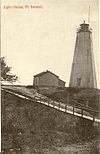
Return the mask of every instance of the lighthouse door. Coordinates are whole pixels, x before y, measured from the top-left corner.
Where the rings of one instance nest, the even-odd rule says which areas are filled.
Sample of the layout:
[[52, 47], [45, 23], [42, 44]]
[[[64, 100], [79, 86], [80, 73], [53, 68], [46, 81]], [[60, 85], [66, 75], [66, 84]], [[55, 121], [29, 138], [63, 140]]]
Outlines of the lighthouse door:
[[81, 78], [77, 78], [77, 86], [80, 87], [81, 83]]

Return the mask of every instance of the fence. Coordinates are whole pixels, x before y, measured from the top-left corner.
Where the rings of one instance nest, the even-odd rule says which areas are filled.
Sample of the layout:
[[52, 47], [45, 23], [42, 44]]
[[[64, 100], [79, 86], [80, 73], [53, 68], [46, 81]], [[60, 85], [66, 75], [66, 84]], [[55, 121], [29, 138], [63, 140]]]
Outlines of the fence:
[[89, 108], [89, 109], [85, 107], [78, 107], [65, 104], [64, 103], [55, 101], [48, 98], [42, 95], [37, 93], [37, 95], [32, 98], [31, 97], [20, 94], [13, 91], [12, 91], [5, 89], [2, 88], [2, 90], [9, 93], [24, 99], [29, 100], [33, 102], [36, 101], [34, 102], [40, 103], [53, 108], [66, 113], [71, 114], [75, 116], [81, 117], [86, 119], [91, 120], [94, 122], [96, 122], [100, 123], [100, 121], [99, 117], [96, 117], [97, 113], [99, 113], [99, 112]]

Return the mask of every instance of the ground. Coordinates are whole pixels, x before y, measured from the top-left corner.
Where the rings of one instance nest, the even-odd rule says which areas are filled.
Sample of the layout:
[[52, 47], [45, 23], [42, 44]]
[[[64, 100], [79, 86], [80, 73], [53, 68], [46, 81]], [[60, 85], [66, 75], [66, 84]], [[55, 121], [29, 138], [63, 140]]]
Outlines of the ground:
[[[63, 113], [54, 109], [41, 104], [37, 104], [36, 102], [25, 100], [7, 92], [2, 91], [2, 146], [2, 153], [7, 154], [99, 154], [100, 150], [99, 137], [100, 127], [99, 125], [88, 120], [79, 118], [72, 115], [66, 114]], [[25, 90], [28, 88], [19, 88], [18, 86], [17, 91], [18, 93], [25, 92], [22, 94], [29, 95], [33, 97], [36, 92], [34, 89], [29, 90]]]

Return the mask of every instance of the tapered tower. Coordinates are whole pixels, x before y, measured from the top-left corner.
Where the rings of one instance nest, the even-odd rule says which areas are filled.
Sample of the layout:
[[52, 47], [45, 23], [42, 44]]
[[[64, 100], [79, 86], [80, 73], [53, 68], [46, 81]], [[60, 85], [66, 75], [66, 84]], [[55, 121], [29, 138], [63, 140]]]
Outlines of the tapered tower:
[[92, 38], [92, 31], [90, 27], [89, 28], [89, 24], [86, 24], [84, 20], [84, 23], [80, 25], [80, 27], [77, 32], [76, 42], [75, 47], [74, 55], [73, 59], [72, 68], [70, 80], [69, 87], [84, 88], [97, 88], [96, 78], [95, 67], [94, 59], [93, 55]]

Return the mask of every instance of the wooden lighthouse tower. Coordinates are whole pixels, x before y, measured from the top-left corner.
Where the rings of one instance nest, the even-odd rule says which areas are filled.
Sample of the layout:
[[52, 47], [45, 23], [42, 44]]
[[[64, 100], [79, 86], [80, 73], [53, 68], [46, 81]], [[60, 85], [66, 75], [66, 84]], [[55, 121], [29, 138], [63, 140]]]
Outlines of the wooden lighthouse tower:
[[82, 88], [97, 88], [96, 78], [95, 67], [94, 59], [93, 55], [92, 38], [92, 32], [89, 26], [89, 24], [86, 24], [84, 20], [84, 23], [81, 24], [79, 30], [78, 28], [77, 34], [75, 48], [73, 60], [71, 74], [70, 80], [69, 87]]

